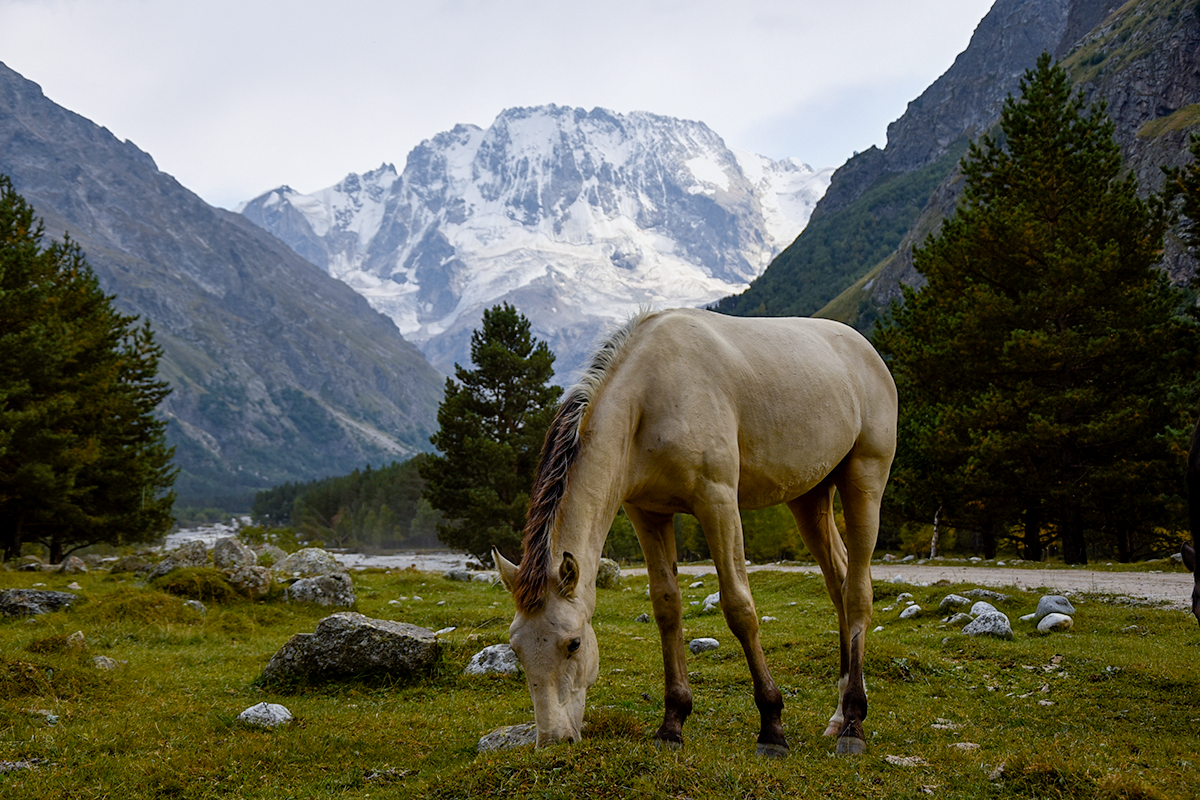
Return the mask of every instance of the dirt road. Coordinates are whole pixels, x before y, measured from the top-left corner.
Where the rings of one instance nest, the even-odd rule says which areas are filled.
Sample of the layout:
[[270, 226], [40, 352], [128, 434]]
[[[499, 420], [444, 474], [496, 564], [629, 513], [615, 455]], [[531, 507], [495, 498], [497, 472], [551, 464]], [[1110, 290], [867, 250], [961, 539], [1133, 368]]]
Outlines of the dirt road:
[[[1165, 603], [1174, 608], [1189, 609], [1193, 577], [1186, 573], [1112, 572], [1082, 569], [1026, 569], [938, 564], [889, 564], [873, 564], [872, 573], [876, 581], [888, 581], [898, 577], [908, 584], [931, 584], [941, 580], [957, 583], [968, 583], [1001, 590], [1006, 586], [1032, 591], [1043, 589], [1053, 593], [1082, 592], [1119, 595]], [[816, 566], [748, 565], [750, 571], [768, 570], [816, 573], [820, 570]], [[680, 565], [679, 573], [690, 575], [716, 574], [712, 566]], [[624, 576], [645, 576], [645, 569], [622, 569]]]

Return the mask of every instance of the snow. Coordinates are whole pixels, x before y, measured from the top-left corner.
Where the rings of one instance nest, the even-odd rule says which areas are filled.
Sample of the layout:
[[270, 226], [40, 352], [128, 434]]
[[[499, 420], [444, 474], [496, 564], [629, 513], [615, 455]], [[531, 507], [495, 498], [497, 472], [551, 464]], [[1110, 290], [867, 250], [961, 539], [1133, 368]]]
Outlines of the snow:
[[724, 169], [709, 156], [688, 159], [685, 163], [692, 174], [699, 181], [717, 186], [723, 191], [729, 191], [729, 178]]

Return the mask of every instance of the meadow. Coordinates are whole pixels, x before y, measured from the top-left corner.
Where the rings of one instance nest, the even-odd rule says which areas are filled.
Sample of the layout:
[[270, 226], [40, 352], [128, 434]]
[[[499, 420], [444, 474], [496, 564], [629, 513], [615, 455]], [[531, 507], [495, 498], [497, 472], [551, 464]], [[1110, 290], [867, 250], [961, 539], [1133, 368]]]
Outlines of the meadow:
[[[256, 681], [271, 655], [296, 632], [310, 632], [329, 609], [236, 599], [211, 603], [202, 615], [171, 595], [139, 585], [127, 576], [0, 573], [0, 586], [62, 589], [76, 579], [86, 600], [65, 611], [28, 619], [0, 619], [0, 762], [33, 762], [31, 767], [0, 772], [0, 796], [7, 798], [577, 798], [771, 798], [775, 797], [950, 798], [1200, 798], [1200, 667], [1200, 633], [1191, 614], [1096, 596], [1077, 597], [1074, 633], [1040, 636], [1016, 617], [1034, 610], [1039, 594], [1008, 590], [1011, 600], [996, 604], [1014, 620], [1014, 641], [968, 638], [930, 612], [907, 621], [888, 609], [898, 592], [910, 590], [926, 609], [972, 584], [914, 587], [876, 581], [875, 626], [867, 644], [868, 755], [838, 758], [822, 731], [836, 704], [837, 624], [819, 576], [756, 571], [751, 577], [759, 615], [776, 617], [761, 630], [768, 661], [785, 696], [785, 724], [792, 750], [785, 761], [754, 757], [757, 721], [743, 655], [718, 614], [686, 613], [686, 636], [718, 638], [719, 650], [689, 657], [695, 706], [681, 751], [658, 751], [649, 740], [662, 714], [661, 659], [656, 628], [634, 619], [649, 608], [644, 579], [627, 578], [623, 589], [601, 590], [594, 622], [600, 645], [600, 678], [589, 694], [585, 737], [579, 744], [476, 753], [479, 738], [497, 727], [532, 721], [532, 705], [522, 677], [467, 677], [462, 670], [478, 649], [506, 640], [513, 605], [502, 588], [411, 571], [354, 573], [360, 613], [443, 629], [443, 657], [433, 675], [406, 681], [380, 677], [280, 689]], [[294, 723], [271, 731], [237, 722], [238, 712], [261, 701], [283, 704], [297, 717]], [[717, 588], [712, 576], [684, 595], [699, 600]], [[98, 654], [126, 663], [109, 672], [91, 666]], [[68, 639], [81, 630], [87, 647], [79, 650]]]

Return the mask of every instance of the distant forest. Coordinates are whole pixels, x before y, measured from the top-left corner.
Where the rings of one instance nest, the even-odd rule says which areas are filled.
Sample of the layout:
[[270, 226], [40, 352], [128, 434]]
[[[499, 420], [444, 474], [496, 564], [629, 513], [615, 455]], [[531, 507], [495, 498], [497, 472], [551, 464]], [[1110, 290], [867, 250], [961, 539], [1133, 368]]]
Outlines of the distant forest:
[[423, 454], [408, 461], [374, 469], [369, 466], [346, 475], [303, 483], [289, 483], [256, 493], [252, 514], [253, 521], [258, 525], [295, 530], [298, 540], [322, 543], [326, 547], [349, 547], [366, 551], [408, 548], [432, 548], [441, 546], [435, 530], [441, 515], [421, 497], [424, 486], [418, 470]]

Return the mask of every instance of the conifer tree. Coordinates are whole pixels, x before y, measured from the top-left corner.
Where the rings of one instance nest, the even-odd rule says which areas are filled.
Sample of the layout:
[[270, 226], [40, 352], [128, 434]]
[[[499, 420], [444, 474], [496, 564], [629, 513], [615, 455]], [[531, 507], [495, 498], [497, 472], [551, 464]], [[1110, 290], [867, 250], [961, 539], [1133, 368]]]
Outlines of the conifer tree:
[[529, 321], [507, 303], [484, 312], [482, 326], [473, 333], [471, 343], [472, 371], [455, 364], [456, 380], [448, 377], [444, 397], [438, 411], [439, 431], [430, 439], [442, 455], [430, 455], [421, 465], [420, 473], [426, 482], [425, 496], [433, 507], [443, 513], [444, 519], [438, 526], [438, 536], [444, 544], [467, 551], [487, 563], [493, 546], [510, 559], [519, 560], [522, 530], [540, 450], [562, 389], [548, 384], [553, 375], [554, 356], [546, 345], [532, 337]]
[[44, 227], [5, 175], [0, 177], [0, 545], [6, 558], [19, 555], [23, 542], [45, 544], [53, 561], [87, 544], [149, 541], [162, 534], [170, 525], [175, 470], [169, 465], [173, 450], [165, 445], [165, 422], [153, 413], [170, 388], [156, 377], [159, 349], [147, 324], [136, 326], [137, 318], [118, 313], [100, 287], [80, 247], [68, 239], [43, 246]]
[[1102, 109], [1073, 94], [1067, 74], [1044, 54], [1021, 82], [1022, 96], [1005, 101], [998, 136], [983, 136], [964, 159], [965, 191], [958, 211], [914, 255], [914, 265], [927, 281], [920, 291], [905, 287], [903, 302], [877, 330], [874, 341], [890, 363], [901, 394], [900, 447], [894, 472], [894, 498], [913, 516], [931, 520], [940, 507], [951, 524], [980, 532], [983, 551], [993, 555], [997, 536], [1020, 538], [1026, 558], [1039, 558], [1046, 540], [1057, 537], [1067, 563], [1086, 563], [1088, 544], [1111, 547], [1125, 560], [1159, 526], [1178, 523], [1178, 505], [1170, 502], [1196, 365], [1196, 327], [1180, 315], [1181, 297], [1157, 266], [1166, 220], [1161, 204], [1139, 200], [1133, 175], [1124, 176], [1112, 124]]

